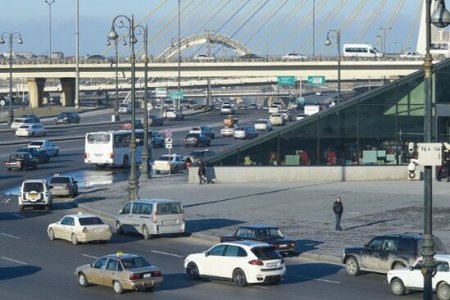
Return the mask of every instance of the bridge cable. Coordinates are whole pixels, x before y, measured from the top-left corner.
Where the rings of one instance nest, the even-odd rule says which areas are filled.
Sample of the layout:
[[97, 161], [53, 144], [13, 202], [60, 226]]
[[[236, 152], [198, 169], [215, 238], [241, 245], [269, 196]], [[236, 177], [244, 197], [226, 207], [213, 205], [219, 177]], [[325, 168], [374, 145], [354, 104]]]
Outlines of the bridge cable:
[[383, 8], [387, 1], [388, 0], [381, 0], [378, 4], [378, 5], [365, 23], [365, 26], [361, 28], [355, 36], [352, 42], [360, 42], [364, 35], [366, 35], [368, 31], [368, 29], [372, 27], [374, 22], [377, 18], [380, 13], [381, 9]]
[[414, 34], [416, 33], [419, 26], [420, 21], [421, 21], [422, 6], [421, 4], [417, 6], [417, 10], [415, 19], [414, 20], [414, 25], [409, 27], [410, 28], [406, 39], [403, 43], [402, 48], [403, 51], [407, 51], [405, 50], [412, 47], [409, 47], [409, 46], [412, 40]]
[[[249, 17], [231, 36], [229, 37], [232, 38], [250, 21], [260, 10], [266, 6], [266, 4], [271, 0], [267, 0]], [[223, 45], [221, 45], [217, 51], [213, 54], [216, 55], [223, 47]]]

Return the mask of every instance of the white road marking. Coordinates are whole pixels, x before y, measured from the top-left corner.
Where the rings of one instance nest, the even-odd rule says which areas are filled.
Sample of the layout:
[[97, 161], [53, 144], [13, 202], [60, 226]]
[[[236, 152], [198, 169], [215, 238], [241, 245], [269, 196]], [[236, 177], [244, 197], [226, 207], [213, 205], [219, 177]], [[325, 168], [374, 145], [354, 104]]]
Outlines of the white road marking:
[[150, 251], [154, 253], [161, 254], [171, 256], [178, 257], [180, 258], [184, 256], [182, 256], [170, 253], [160, 251], [152, 250]]
[[25, 265], [27, 265], [27, 263], [23, 262], [13, 259], [5, 257], [0, 257], [5, 260], [6, 260], [20, 264]]
[[7, 199], [3, 199], [1, 202], [6, 204], [10, 202], [8, 201], [12, 200], [9, 198], [5, 198]]
[[291, 275], [298, 278], [300, 278], [310, 280], [322, 282], [337, 284], [340, 284], [341, 282], [330, 280], [324, 279], [320, 279], [308, 277], [297, 275]]
[[15, 239], [20, 240], [20, 237], [19, 237], [12, 235], [4, 233], [1, 233], [0, 231], [0, 235], [1, 235]]
[[86, 254], [80, 254], [83, 256], [90, 258], [98, 259], [98, 257]]

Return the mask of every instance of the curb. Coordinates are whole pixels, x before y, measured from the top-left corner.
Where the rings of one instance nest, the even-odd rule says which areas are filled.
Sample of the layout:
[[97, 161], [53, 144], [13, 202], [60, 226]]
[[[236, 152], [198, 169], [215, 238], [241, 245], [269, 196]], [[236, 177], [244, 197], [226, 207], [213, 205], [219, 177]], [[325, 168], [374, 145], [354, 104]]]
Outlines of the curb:
[[[329, 263], [333, 264], [342, 265], [341, 261], [339, 257], [324, 255], [317, 253], [313, 253], [305, 252], [298, 255], [299, 256], [289, 257], [292, 259], [300, 259], [316, 261]], [[106, 219], [112, 223], [114, 223], [115, 218], [112, 214], [104, 212], [100, 210], [94, 209], [83, 204], [78, 203], [77, 199], [74, 199], [74, 204], [75, 202], [77, 208], [100, 216], [101, 217]], [[220, 243], [220, 238], [218, 237], [205, 234], [201, 233], [191, 233], [190, 237], [201, 240], [216, 243]]]

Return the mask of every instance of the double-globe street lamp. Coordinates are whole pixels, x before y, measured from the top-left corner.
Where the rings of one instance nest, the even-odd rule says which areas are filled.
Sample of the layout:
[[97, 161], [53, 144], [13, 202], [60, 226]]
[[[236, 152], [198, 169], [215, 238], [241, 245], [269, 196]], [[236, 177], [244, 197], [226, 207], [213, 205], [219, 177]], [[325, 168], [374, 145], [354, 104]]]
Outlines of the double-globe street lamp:
[[143, 143], [144, 147], [142, 152], [141, 161], [141, 173], [144, 177], [144, 179], [150, 179], [149, 168], [149, 146], [153, 147], [152, 141], [149, 143], [148, 132], [148, 78], [148, 26], [137, 25], [135, 28], [136, 32], [135, 35], [140, 35], [143, 37], [144, 49], [144, 112], [145, 110], [143, 126], [144, 130]]
[[14, 118], [14, 112], [12, 106], [13, 99], [12, 86], [12, 74], [13, 52], [13, 43], [15, 39], [18, 44], [19, 44], [23, 43], [20, 32], [3, 32], [0, 37], [0, 44], [4, 44], [5, 43], [5, 39], [7, 39], [9, 43], [9, 97], [9, 101], [8, 122], [8, 126], [11, 126], [12, 123]]
[[108, 35], [109, 40], [116, 40], [119, 36], [116, 31], [116, 28], [124, 28], [128, 30], [128, 36], [131, 49], [131, 55], [130, 59], [131, 63], [131, 94], [132, 116], [131, 138], [129, 148], [130, 146], [130, 172], [128, 184], [128, 192], [127, 201], [139, 199], [138, 193], [139, 185], [136, 170], [136, 146], [135, 123], [136, 118], [135, 95], [135, 83], [136, 61], [134, 45], [137, 41], [135, 35], [134, 16], [128, 17], [124, 15], [118, 15], [112, 20], [111, 30]]
[[337, 60], [338, 65], [337, 68], [337, 76], [338, 74], [337, 83], [337, 103], [341, 103], [341, 35], [340, 30], [329, 30], [327, 33], [327, 38], [325, 42], [325, 46], [330, 46], [332, 43], [331, 39], [335, 39], [336, 41], [338, 55]]
[[[119, 37], [114, 40], [115, 54], [115, 98], [114, 105], [113, 110], [114, 108], [114, 121], [119, 121], [120, 119], [119, 113], [118, 110], [119, 106], [118, 93], [119, 95], [118, 80], [119, 76], [118, 75], [118, 66], [119, 62], [118, 45], [120, 39]], [[127, 45], [126, 38], [125, 36], [122, 36], [123, 40], [123, 45], [125, 46]], [[107, 41], [107, 46], [110, 46], [110, 42], [109, 37]]]
[[[440, 0], [437, 8], [431, 15], [431, 6], [432, 0], [426, 0], [425, 9], [426, 53], [424, 59], [424, 80], [425, 100], [424, 123], [424, 137], [425, 143], [431, 143], [433, 139], [432, 134], [433, 108], [432, 97], [433, 97], [432, 76], [433, 69], [432, 58], [430, 51], [431, 43], [431, 24], [439, 28], [447, 27], [450, 23], [450, 14], [445, 7], [445, 0]], [[424, 165], [424, 236], [422, 252], [423, 260], [423, 266], [421, 270], [424, 277], [424, 288], [423, 299], [429, 300], [433, 299], [432, 278], [436, 271], [435, 264], [433, 260], [434, 252], [434, 245], [432, 235], [432, 166]]]

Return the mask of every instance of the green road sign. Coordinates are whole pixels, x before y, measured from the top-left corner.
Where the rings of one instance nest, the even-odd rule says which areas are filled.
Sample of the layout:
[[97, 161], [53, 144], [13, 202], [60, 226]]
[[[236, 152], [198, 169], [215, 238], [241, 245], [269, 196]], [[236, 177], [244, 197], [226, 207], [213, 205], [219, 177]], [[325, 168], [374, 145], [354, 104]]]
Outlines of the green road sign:
[[167, 97], [167, 88], [156, 88], [155, 90], [155, 94], [157, 98], [163, 98]]
[[296, 82], [296, 77], [294, 76], [279, 76], [278, 75], [277, 80], [278, 85], [283, 86], [294, 86]]
[[170, 91], [169, 95], [171, 96], [168, 96], [172, 99], [179, 99], [179, 100], [183, 99], [184, 95], [183, 91], [178, 91], [179, 90], [175, 91]]
[[321, 85], [325, 84], [325, 76], [308, 76], [307, 78], [308, 84], [313, 85]]

